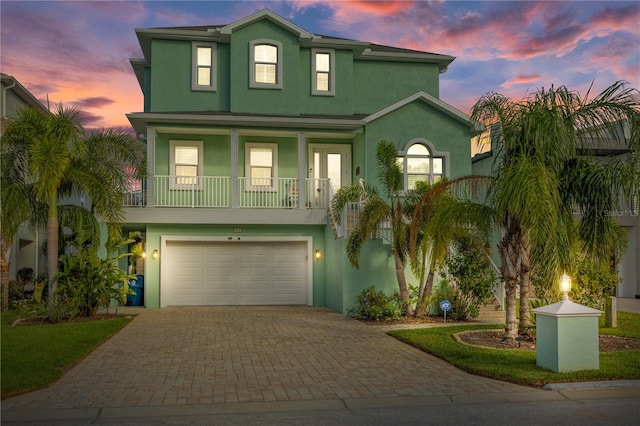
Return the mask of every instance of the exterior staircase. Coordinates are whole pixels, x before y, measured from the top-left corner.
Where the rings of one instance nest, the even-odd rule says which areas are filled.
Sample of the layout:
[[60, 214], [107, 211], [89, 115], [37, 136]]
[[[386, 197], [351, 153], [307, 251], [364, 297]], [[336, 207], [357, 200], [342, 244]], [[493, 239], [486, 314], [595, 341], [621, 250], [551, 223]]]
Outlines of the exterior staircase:
[[498, 301], [495, 297], [490, 298], [484, 304], [479, 306], [479, 315], [477, 319], [479, 321], [489, 323], [498, 323], [505, 324], [505, 312], [502, 308]]

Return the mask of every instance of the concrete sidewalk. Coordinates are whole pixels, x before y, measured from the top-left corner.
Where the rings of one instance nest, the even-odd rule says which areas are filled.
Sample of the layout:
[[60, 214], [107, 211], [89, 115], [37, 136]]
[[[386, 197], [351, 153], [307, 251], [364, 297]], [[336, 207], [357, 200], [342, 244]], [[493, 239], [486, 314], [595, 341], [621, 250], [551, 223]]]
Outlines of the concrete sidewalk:
[[470, 404], [488, 402], [566, 400], [568, 391], [591, 398], [616, 394], [615, 398], [640, 397], [639, 383], [623, 382], [614, 388], [600, 389], [598, 384], [575, 390], [544, 390], [511, 384], [468, 374], [435, 357], [402, 343], [380, 331], [325, 308], [295, 307], [184, 307], [142, 311], [130, 324], [90, 354], [49, 388], [2, 400], [2, 422], [32, 421], [44, 423], [58, 419], [61, 424], [76, 419], [147, 417], [194, 413], [269, 412], [281, 410], [331, 410], [337, 407], [376, 407], [424, 404]]

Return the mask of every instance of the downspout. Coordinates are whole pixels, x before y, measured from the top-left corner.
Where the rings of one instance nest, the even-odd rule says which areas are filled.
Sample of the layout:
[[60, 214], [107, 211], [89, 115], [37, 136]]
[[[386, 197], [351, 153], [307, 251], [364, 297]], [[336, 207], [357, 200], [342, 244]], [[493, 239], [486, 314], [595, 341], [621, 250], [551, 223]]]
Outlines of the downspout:
[[13, 83], [9, 86], [3, 88], [2, 99], [2, 118], [6, 120], [8, 119], [7, 115], [6, 106], [6, 94], [7, 90], [11, 89], [17, 84], [14, 80]]

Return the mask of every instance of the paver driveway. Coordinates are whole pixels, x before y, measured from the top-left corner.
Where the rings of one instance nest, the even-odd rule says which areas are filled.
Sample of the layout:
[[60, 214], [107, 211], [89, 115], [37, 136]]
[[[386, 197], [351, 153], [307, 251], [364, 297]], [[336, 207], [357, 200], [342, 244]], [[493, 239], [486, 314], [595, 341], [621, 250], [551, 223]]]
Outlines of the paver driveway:
[[144, 311], [116, 335], [98, 348], [49, 388], [4, 400], [3, 410], [54, 408], [148, 406], [270, 401], [291, 401], [438, 395], [489, 394], [542, 391], [469, 375], [434, 357], [393, 339], [382, 332], [325, 308], [293, 307], [182, 307]]

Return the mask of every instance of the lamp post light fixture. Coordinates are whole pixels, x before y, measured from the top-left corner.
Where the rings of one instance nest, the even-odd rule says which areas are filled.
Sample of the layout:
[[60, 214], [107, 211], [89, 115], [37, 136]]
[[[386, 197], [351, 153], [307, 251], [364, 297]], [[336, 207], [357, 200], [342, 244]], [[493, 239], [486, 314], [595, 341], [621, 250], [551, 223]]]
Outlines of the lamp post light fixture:
[[563, 300], [569, 300], [568, 293], [571, 289], [571, 278], [564, 272], [559, 279], [559, 285], [560, 289], [563, 293], [562, 301]]

